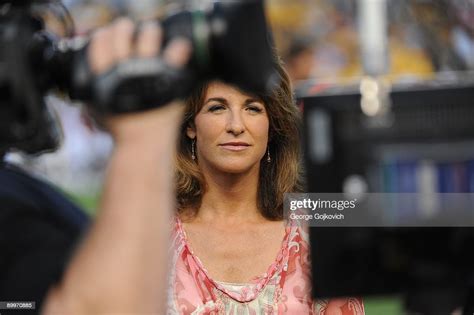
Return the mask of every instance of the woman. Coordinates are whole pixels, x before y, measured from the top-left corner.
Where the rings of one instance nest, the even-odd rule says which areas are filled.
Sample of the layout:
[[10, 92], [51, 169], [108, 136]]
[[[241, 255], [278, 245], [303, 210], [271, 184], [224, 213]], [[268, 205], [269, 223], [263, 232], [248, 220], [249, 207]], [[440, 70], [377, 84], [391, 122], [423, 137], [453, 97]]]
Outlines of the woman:
[[300, 191], [299, 142], [298, 124], [300, 120], [298, 111], [294, 104], [288, 77], [283, 69], [277, 65], [281, 83], [270, 95], [255, 95], [219, 81], [210, 82], [198, 88], [188, 100], [177, 158], [177, 188], [178, 212], [174, 234], [174, 247], [175, 253], [168, 297], [168, 314], [363, 314], [364, 310], [361, 300], [355, 299], [313, 302], [311, 298], [307, 233], [294, 223], [285, 224], [283, 220], [283, 193]]

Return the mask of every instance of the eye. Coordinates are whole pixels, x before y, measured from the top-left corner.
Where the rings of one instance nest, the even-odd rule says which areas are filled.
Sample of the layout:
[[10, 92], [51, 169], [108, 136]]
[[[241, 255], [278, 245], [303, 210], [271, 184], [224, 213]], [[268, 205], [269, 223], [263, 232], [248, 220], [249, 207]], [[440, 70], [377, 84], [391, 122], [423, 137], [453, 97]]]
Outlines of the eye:
[[254, 105], [248, 105], [246, 109], [248, 111], [255, 113], [259, 113], [263, 112], [263, 110], [260, 106]]
[[208, 110], [210, 112], [216, 112], [221, 111], [225, 109], [225, 106], [221, 104], [214, 104], [216, 105], [211, 105]]

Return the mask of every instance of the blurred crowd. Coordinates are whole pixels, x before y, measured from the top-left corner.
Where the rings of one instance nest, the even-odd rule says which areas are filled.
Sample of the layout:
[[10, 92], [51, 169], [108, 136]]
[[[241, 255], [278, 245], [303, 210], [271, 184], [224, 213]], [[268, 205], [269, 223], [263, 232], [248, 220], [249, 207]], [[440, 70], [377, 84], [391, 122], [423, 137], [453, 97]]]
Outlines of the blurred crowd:
[[[295, 80], [302, 80], [315, 77], [320, 80], [338, 82], [363, 75], [359, 41], [359, 36], [364, 36], [364, 30], [358, 31], [357, 5], [361, 1], [336, 0], [332, 1], [324, 0], [269, 0], [269, 18], [274, 30], [277, 44], [290, 72]], [[388, 38], [389, 66], [388, 74], [393, 80], [420, 79], [429, 79], [441, 72], [463, 71], [474, 70], [474, 0], [387, 0]]]
[[[275, 43], [289, 73], [296, 85], [300, 80], [312, 79], [340, 83], [350, 81], [363, 75], [359, 41], [357, 14], [357, 1], [349, 0], [266, 0], [268, 18], [273, 30]], [[474, 0], [387, 0], [388, 10], [388, 46], [389, 56], [388, 75], [394, 81], [431, 79], [438, 74], [474, 70]], [[39, 157], [26, 156], [18, 153], [10, 154], [9, 158], [74, 194], [85, 195], [96, 194], [101, 184], [105, 162], [113, 146], [109, 137], [86, 119], [79, 107], [69, 106], [52, 96], [47, 102], [57, 111], [64, 128], [64, 141], [59, 151]], [[135, 0], [65, 0], [64, 4], [70, 12], [75, 25], [75, 34], [83, 35], [123, 14], [138, 20], [163, 16], [173, 7], [206, 1]], [[67, 33], [53, 16], [48, 16], [47, 21], [51, 30], [62, 36]]]

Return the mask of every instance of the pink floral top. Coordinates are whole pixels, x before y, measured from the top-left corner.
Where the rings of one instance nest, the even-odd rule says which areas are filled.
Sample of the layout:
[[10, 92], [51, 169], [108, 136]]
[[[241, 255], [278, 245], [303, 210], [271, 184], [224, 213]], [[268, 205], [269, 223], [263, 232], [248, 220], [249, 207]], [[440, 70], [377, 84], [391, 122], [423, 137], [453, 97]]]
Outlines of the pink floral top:
[[313, 301], [311, 297], [310, 282], [308, 235], [301, 226], [287, 225], [282, 247], [274, 262], [263, 275], [255, 278], [248, 284], [239, 284], [219, 282], [211, 278], [199, 259], [193, 253], [188, 244], [181, 222], [177, 218], [173, 234], [173, 247], [174, 253], [168, 297], [168, 314], [207, 314], [211, 315], [226, 314], [315, 314], [327, 315], [334, 314], [349, 315], [364, 314], [364, 307], [361, 299], [355, 298]]

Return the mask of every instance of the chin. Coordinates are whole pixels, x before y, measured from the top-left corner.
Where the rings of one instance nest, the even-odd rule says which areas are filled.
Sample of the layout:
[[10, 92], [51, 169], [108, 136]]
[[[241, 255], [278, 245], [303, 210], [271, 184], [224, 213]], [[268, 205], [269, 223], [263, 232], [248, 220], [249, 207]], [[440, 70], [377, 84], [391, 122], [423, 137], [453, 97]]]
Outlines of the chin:
[[259, 168], [260, 161], [256, 161], [258, 162], [252, 161], [244, 161], [241, 159], [225, 159], [225, 161], [219, 161], [221, 162], [215, 164], [215, 169], [219, 170], [219, 171], [228, 173], [233, 174], [245, 173], [251, 170], [255, 167]]

